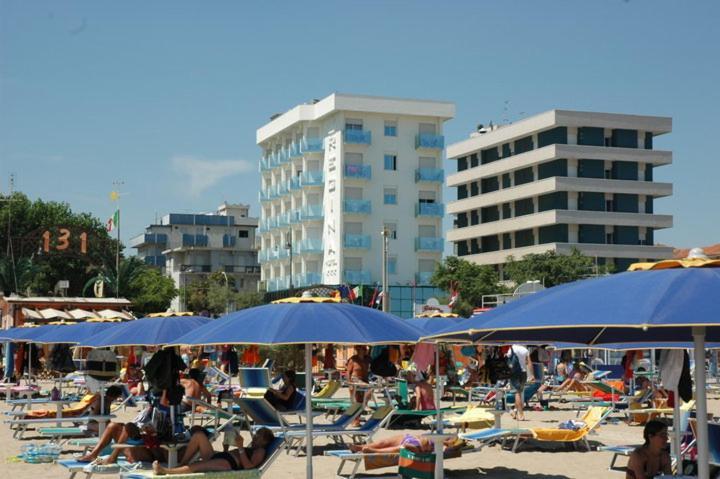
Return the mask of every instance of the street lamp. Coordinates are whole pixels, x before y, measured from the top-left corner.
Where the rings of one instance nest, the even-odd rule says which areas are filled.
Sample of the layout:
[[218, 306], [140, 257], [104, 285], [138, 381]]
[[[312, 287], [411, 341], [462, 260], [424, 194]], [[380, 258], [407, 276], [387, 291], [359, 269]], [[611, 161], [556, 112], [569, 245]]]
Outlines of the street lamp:
[[382, 262], [382, 312], [389, 312], [390, 297], [388, 285], [388, 257], [389, 235], [390, 233], [387, 228], [384, 228], [381, 233], [383, 239]]
[[229, 314], [230, 294], [229, 293], [229, 282], [228, 277], [225, 271], [221, 271], [222, 274], [225, 280], [226, 303], [226, 314]]

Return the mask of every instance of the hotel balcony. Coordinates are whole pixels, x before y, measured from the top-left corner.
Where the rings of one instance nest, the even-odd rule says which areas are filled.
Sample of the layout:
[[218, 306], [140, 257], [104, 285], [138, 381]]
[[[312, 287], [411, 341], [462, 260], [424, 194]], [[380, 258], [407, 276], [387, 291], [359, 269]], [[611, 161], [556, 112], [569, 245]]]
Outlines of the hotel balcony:
[[289, 158], [292, 159], [300, 158], [302, 157], [302, 153], [301, 144], [299, 141], [295, 141], [289, 146], [288, 153]]
[[257, 231], [259, 232], [257, 233], [265, 233], [270, 231], [270, 228], [266, 221], [261, 219], [259, 222]]
[[289, 186], [287, 182], [283, 182], [276, 185], [276, 190], [279, 196], [281, 196], [289, 193]]
[[290, 281], [288, 276], [285, 277], [268, 279], [267, 284], [267, 288], [270, 292], [283, 290], [289, 288]]
[[305, 239], [300, 241], [296, 245], [296, 249], [299, 254], [323, 254], [323, 247], [322, 240], [318, 239]]
[[309, 170], [301, 173], [300, 178], [300, 184], [302, 187], [309, 186], [324, 186], [323, 173], [321, 170]]
[[182, 234], [182, 246], [201, 247], [208, 247], [208, 235], [202, 235]]
[[439, 168], [418, 168], [415, 172], [415, 182], [437, 182], [442, 183], [444, 180], [444, 170]]
[[415, 237], [415, 251], [423, 251], [442, 252], [444, 248], [444, 242], [443, 238], [439, 237]]
[[315, 205], [308, 205], [301, 208], [300, 212], [300, 216], [301, 220], [322, 220], [324, 215], [322, 205], [317, 204]]
[[323, 152], [323, 138], [302, 138], [300, 145], [301, 152], [303, 153]]
[[344, 130], [344, 142], [350, 144], [358, 144], [371, 145], [371, 132], [366, 130], [356, 130]]
[[343, 276], [345, 282], [351, 284], [367, 284], [371, 283], [371, 275], [369, 271], [361, 270], [349, 270], [345, 269]]
[[269, 171], [273, 168], [272, 167], [270, 163], [270, 155], [268, 155], [268, 157], [260, 159], [260, 171]]
[[322, 274], [315, 272], [307, 272], [307, 273], [295, 275], [294, 278], [294, 286], [299, 287], [304, 287], [322, 284]]
[[371, 165], [353, 164], [346, 164], [344, 170], [344, 175], [346, 178], [350, 178], [367, 180], [371, 180]]
[[444, 205], [441, 203], [418, 203], [416, 206], [416, 216], [424, 216], [443, 217], [444, 213]]
[[160, 267], [165, 267], [166, 263], [166, 256], [162, 255], [155, 255], [151, 256], [148, 256], [144, 257], [144, 261], [146, 265]]
[[346, 199], [344, 202], [344, 212], [352, 214], [371, 214], [371, 200], [360, 200]]
[[295, 177], [290, 178], [288, 181], [288, 189], [291, 191], [295, 191], [300, 189], [301, 188], [301, 184], [300, 177], [295, 176]]
[[301, 210], [299, 209], [294, 209], [285, 214], [289, 215], [288, 216], [290, 225], [291, 224], [296, 224], [300, 223], [302, 219]]
[[276, 152], [275, 156], [277, 165], [279, 166], [289, 162], [290, 160], [289, 154], [287, 150], [284, 148], [282, 148]]
[[442, 150], [444, 147], [444, 136], [435, 134], [421, 133], [416, 136], [416, 149], [424, 148], [427, 149], [435, 149]]
[[427, 285], [431, 284], [430, 280], [433, 274], [433, 272], [418, 272], [420, 273], [416, 273], [416, 284], [419, 285]]
[[369, 235], [345, 234], [344, 237], [344, 247], [347, 248], [370, 249], [371, 245], [371, 238]]
[[271, 186], [266, 189], [262, 189], [259, 193], [259, 201], [261, 202], [265, 202], [270, 201], [275, 198], [271, 195], [272, 186]]
[[290, 213], [288, 212], [289, 213], [284, 213], [277, 216], [277, 221], [278, 227], [286, 227], [290, 225]]
[[140, 235], [135, 237], [130, 240], [130, 247], [138, 247], [142, 245], [163, 245], [167, 244], [168, 239], [166, 234], [157, 234], [152, 233]]

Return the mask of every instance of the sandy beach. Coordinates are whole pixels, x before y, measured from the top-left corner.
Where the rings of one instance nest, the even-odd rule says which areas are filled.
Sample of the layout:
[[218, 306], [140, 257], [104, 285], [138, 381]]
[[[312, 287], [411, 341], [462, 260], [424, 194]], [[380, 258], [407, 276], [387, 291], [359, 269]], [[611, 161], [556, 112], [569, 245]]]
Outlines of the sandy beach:
[[[623, 477], [619, 473], [607, 471], [613, 454], [598, 451], [578, 452], [566, 447], [530, 442], [515, 453], [493, 446], [445, 462], [446, 477], [455, 478], [523, 478], [546, 479]], [[0, 429], [0, 461], [4, 478], [68, 478], [68, 472], [56, 464], [27, 464], [14, 459], [23, 444], [45, 442], [30, 431], [22, 441], [13, 439], [8, 425], [4, 424]], [[642, 442], [642, 426], [629, 426], [619, 420], [601, 427], [589, 438], [593, 447], [600, 445], [637, 444]], [[525, 422], [514, 421], [508, 414], [502, 417], [504, 427], [549, 427], [559, 421], [576, 418], [576, 413], [566, 404], [554, 403], [560, 409], [548, 411], [529, 411]], [[303, 454], [299, 457], [282, 453], [274, 462], [265, 477], [303, 477], [305, 473], [305, 458]], [[323, 450], [336, 447], [323, 440], [318, 440], [315, 445], [314, 456], [314, 473], [316, 478], [333, 478], [339, 463], [337, 459], [323, 456]], [[137, 414], [137, 409], [129, 408], [117, 413], [117, 421], [129, 421]], [[414, 430], [381, 430], [376, 437], [380, 438], [405, 432], [419, 434], [428, 431]], [[398, 468], [384, 468], [360, 475], [366, 477], [376, 477], [390, 474]], [[716, 397], [711, 397], [708, 404], [710, 413], [720, 414], [720, 400]], [[70, 458], [80, 450], [67, 446], [61, 458]], [[0, 404], [0, 411], [6, 412], [10, 409], [3, 400]], [[217, 449], [221, 449], [221, 439], [215, 443]], [[620, 414], [611, 417], [621, 419]]]

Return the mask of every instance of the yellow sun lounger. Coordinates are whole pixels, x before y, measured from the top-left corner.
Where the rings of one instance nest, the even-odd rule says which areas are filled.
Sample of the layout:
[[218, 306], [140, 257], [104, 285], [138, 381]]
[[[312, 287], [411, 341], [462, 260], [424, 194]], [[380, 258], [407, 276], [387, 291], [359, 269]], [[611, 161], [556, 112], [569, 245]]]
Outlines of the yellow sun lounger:
[[339, 381], [335, 380], [331, 380], [316, 394], [312, 395], [312, 399], [327, 399], [332, 398], [333, 395], [340, 389], [341, 385]]
[[587, 435], [599, 426], [602, 421], [612, 412], [612, 408], [604, 407], [590, 407], [580, 420], [586, 424], [578, 429], [542, 428], [534, 428], [530, 429], [530, 434], [519, 435], [513, 447], [514, 453], [522, 439], [533, 439], [545, 442], [569, 442], [576, 446], [579, 441], [583, 443], [589, 452], [590, 446], [587, 440]]
[[445, 427], [461, 429], [464, 433], [466, 429], [480, 429], [489, 428], [493, 426], [496, 417], [486, 408], [474, 405], [469, 405], [466, 410], [466, 411], [459, 415], [446, 417], [443, 423]]

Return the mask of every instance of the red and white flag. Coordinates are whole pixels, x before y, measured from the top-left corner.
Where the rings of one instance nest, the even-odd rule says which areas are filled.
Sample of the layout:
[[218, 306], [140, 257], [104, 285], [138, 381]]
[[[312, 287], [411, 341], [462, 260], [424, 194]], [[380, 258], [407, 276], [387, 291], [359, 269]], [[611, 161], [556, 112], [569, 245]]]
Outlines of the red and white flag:
[[450, 288], [450, 297], [448, 305], [451, 308], [456, 304], [459, 298], [459, 291], [457, 286], [457, 282], [452, 282]]

